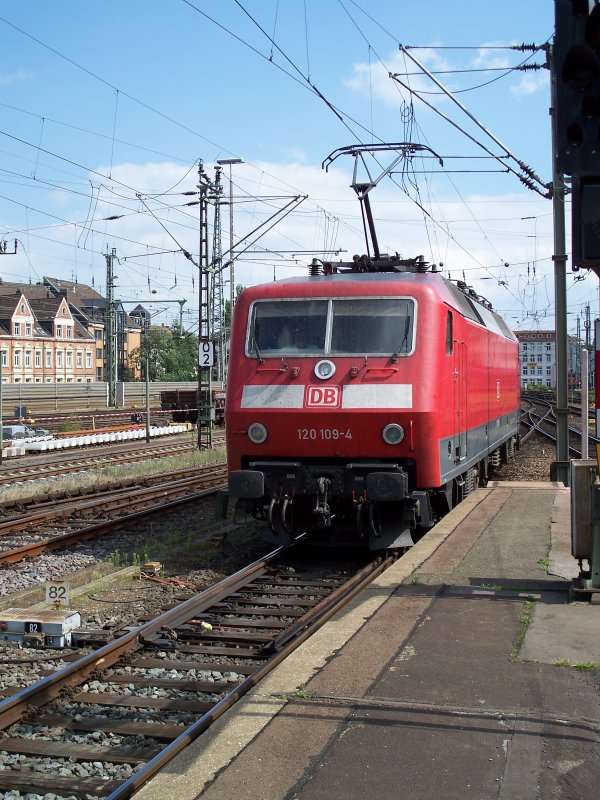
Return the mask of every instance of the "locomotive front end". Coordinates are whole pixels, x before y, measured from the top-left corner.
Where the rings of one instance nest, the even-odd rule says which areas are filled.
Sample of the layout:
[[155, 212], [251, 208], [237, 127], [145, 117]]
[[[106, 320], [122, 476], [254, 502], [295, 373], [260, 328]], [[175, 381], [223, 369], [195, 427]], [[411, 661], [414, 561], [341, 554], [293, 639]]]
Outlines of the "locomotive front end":
[[415, 492], [415, 464], [410, 449], [409, 416], [413, 401], [413, 384], [408, 365], [415, 346], [416, 300], [410, 296], [391, 296], [381, 280], [347, 281], [341, 276], [333, 278], [299, 279], [246, 290], [236, 305], [228, 381], [226, 416], [230, 494], [237, 499], [237, 507], [267, 520], [273, 540], [280, 543], [303, 531], [330, 543], [356, 543], [377, 549], [412, 545], [411, 533], [421, 516], [421, 499]]

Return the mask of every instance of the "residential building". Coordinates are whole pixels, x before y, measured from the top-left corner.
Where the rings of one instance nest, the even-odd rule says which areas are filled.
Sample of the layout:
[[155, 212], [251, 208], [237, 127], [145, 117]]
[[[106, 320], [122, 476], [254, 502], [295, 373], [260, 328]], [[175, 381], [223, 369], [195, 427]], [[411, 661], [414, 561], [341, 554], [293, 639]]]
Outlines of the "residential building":
[[[105, 354], [106, 300], [90, 286], [45, 277], [43, 282], [33, 285], [0, 281], [0, 349], [2, 353], [3, 383], [75, 383], [104, 381], [106, 374]], [[117, 375], [119, 380], [138, 380], [142, 377], [139, 366], [131, 362], [130, 355], [141, 344], [141, 327], [125, 313], [121, 304], [117, 301], [115, 308], [117, 347]]]

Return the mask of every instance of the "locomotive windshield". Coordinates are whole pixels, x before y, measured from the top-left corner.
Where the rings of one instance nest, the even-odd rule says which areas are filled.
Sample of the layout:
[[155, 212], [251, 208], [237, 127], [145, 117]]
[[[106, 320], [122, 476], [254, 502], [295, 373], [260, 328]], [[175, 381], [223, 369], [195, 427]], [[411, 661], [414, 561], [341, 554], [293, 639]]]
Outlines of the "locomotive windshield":
[[258, 357], [273, 357], [291, 354], [316, 355], [408, 355], [414, 350], [414, 301], [402, 298], [337, 298], [331, 299], [256, 301], [253, 305], [246, 347], [247, 355]]

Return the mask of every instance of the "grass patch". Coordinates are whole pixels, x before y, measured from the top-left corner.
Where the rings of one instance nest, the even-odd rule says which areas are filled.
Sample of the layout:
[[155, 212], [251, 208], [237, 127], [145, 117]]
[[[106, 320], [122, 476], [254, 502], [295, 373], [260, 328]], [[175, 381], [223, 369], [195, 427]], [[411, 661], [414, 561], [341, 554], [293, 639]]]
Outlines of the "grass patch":
[[595, 662], [578, 662], [574, 663], [567, 659], [560, 659], [553, 662], [553, 666], [562, 667], [566, 667], [576, 669], [582, 671], [600, 671], [600, 666]]
[[515, 660], [523, 641], [528, 627], [533, 617], [534, 605], [534, 600], [528, 599], [525, 604], [525, 607], [520, 617], [521, 627], [511, 654], [511, 659]]
[[[69, 474], [63, 478], [52, 478], [46, 481], [43, 488], [43, 493], [50, 496], [67, 492], [75, 492], [81, 488], [98, 487], [107, 487], [126, 478], [153, 476], [170, 472], [176, 472], [189, 468], [225, 461], [225, 447], [221, 446], [212, 450], [202, 451], [194, 451], [164, 458], [137, 462], [129, 464], [109, 465], [83, 471], [74, 476]], [[0, 490], [0, 495], [5, 503], [31, 497], [33, 493], [39, 493], [39, 487], [34, 488], [28, 481], [18, 485], [12, 485], [5, 490]]]
[[419, 574], [415, 568], [411, 574], [409, 579], [409, 583], [412, 585], [416, 585], [416, 584], [420, 583], [420, 578]]
[[549, 574], [549, 564], [550, 564], [548, 555], [547, 557], [542, 557], [537, 560], [537, 562], [542, 568], [544, 570], [545, 574]]

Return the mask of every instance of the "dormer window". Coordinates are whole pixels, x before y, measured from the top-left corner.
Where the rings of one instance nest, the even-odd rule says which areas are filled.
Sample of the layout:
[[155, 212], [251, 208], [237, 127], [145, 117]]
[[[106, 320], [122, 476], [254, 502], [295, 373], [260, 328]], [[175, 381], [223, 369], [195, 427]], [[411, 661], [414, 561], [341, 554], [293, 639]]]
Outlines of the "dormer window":
[[20, 312], [21, 314], [25, 314], [26, 312], [26, 307], [24, 303], [23, 302], [20, 306]]
[[18, 322], [14, 322], [14, 335], [16, 336], [20, 336], [20, 323]]
[[58, 337], [62, 337], [62, 325], [57, 325], [56, 328], [56, 336]]

